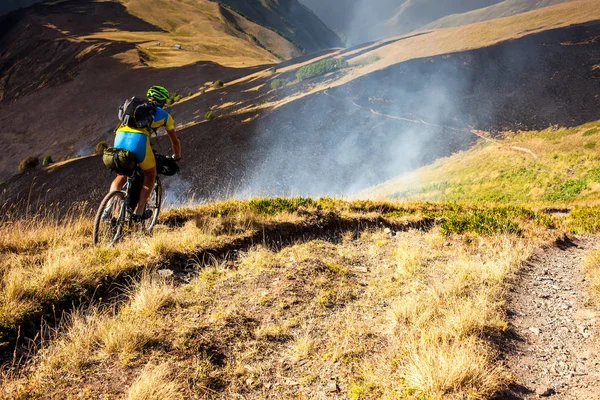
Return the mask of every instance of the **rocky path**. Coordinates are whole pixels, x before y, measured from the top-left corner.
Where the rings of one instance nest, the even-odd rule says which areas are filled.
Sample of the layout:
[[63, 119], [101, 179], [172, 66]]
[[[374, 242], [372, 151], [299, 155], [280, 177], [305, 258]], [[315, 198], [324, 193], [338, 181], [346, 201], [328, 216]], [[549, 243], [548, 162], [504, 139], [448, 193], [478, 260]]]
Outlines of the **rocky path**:
[[546, 397], [560, 399], [600, 399], [600, 346], [597, 314], [589, 301], [589, 289], [584, 269], [584, 259], [589, 251], [600, 248], [600, 238], [591, 236], [562, 240], [555, 246], [541, 250], [523, 267], [509, 296], [510, 339], [508, 344], [506, 363], [517, 384], [511, 386], [510, 391], [499, 397], [505, 399], [530, 399]]

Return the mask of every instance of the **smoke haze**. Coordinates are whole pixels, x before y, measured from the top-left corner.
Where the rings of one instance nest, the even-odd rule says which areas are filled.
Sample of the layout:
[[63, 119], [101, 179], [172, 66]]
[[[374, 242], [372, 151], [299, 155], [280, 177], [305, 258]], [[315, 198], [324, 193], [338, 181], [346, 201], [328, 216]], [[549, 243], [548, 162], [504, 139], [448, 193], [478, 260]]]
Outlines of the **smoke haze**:
[[[455, 152], [469, 148], [480, 139], [472, 130], [482, 130], [492, 135], [509, 130], [544, 129], [551, 125], [574, 126], [600, 118], [600, 100], [590, 82], [596, 56], [600, 56], [600, 47], [564, 46], [569, 37], [583, 40], [600, 32], [600, 23], [586, 27], [579, 26], [540, 33], [490, 47], [467, 52], [407, 61], [356, 79], [344, 85], [312, 95], [283, 106], [258, 122], [252, 145], [253, 165], [246, 174], [239, 196], [260, 195], [349, 195]], [[599, 103], [590, 108], [590, 100]]]

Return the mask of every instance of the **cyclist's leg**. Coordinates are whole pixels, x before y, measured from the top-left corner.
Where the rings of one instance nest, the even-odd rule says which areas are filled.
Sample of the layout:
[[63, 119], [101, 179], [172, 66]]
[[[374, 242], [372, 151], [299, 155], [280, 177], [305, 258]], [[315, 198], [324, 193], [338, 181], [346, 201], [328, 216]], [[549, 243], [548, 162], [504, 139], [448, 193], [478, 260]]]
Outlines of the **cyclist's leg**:
[[146, 144], [146, 152], [144, 160], [139, 164], [144, 173], [144, 181], [143, 186], [141, 191], [137, 210], [138, 214], [142, 212], [145, 207], [151, 191], [153, 188], [157, 173], [156, 168], [156, 163], [155, 159], [154, 154], [151, 147], [149, 138], [148, 136]]
[[120, 190], [126, 182], [127, 178], [125, 176], [121, 175], [117, 175], [113, 181], [110, 188], [110, 191]]

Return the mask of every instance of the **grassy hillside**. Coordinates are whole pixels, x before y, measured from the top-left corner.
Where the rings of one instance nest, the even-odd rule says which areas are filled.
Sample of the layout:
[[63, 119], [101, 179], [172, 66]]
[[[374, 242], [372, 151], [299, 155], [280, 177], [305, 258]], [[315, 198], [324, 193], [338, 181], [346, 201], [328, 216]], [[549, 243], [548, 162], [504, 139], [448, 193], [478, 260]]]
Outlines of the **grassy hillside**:
[[437, 161], [433, 164], [378, 186], [372, 191], [373, 195], [412, 199], [444, 201], [478, 201], [502, 203], [537, 203], [544, 204], [597, 203], [600, 199], [600, 170], [598, 166], [598, 146], [600, 142], [600, 123], [596, 122], [570, 129], [554, 127], [540, 132], [521, 132], [509, 135], [506, 139], [495, 141], [483, 141], [473, 149]]
[[10, 342], [10, 355], [19, 336], [34, 337], [39, 330], [39, 318], [60, 323], [43, 342], [30, 347], [17, 343], [17, 362], [3, 372], [0, 390], [2, 398], [20, 399], [44, 397], [67, 398], [109, 396], [133, 399], [313, 397], [326, 393], [337, 398], [482, 398], [500, 390], [512, 379], [497, 361], [495, 344], [489, 339], [503, 333], [507, 326], [504, 302], [507, 279], [533, 251], [575, 225], [519, 207], [483, 208], [446, 204], [295, 199], [255, 199], [243, 202], [233, 201], [167, 212], [153, 237], [135, 236], [112, 248], [90, 248], [90, 220], [75, 218], [58, 223], [48, 216], [37, 220], [3, 219], [0, 223], [0, 268], [1, 274], [0, 321], [4, 341]]
[[[222, 65], [230, 65], [234, 66], [263, 64], [278, 61], [278, 57], [293, 57], [301, 54], [300, 48], [289, 40], [276, 33], [272, 27], [258, 25], [247, 18], [229, 10], [223, 9], [218, 2], [203, 0], [192, 2], [183, 2], [179, 0], [169, 0], [158, 2], [150, 7], [142, 0], [126, 0], [122, 2], [131, 14], [162, 29], [166, 32], [153, 33], [143, 32], [131, 32], [124, 29], [103, 29], [80, 39], [87, 40], [101, 39], [105, 40], [134, 42], [138, 43], [147, 55], [149, 65], [157, 67], [171, 67], [189, 64], [200, 61], [214, 61]], [[182, 50], [174, 49], [175, 44], [182, 46]]]
[[478, 8], [471, 11], [461, 13], [459, 12], [445, 16], [425, 25], [422, 29], [434, 29], [446, 27], [450, 27], [464, 25], [515, 15], [533, 10], [558, 4], [566, 2], [566, 0], [505, 0], [495, 4], [485, 7]]
[[225, 4], [251, 20], [268, 27], [288, 38], [307, 52], [313, 52], [321, 49], [341, 46], [341, 42], [338, 37], [309, 10], [296, 0], [219, 0], [219, 2]]
[[310, 8], [333, 29], [347, 39], [352, 45], [368, 41], [419, 30], [443, 27], [464, 25], [476, 22], [509, 16], [565, 2], [566, 0], [459, 0], [449, 0], [441, 2], [430, 0], [391, 0], [379, 1], [376, 8], [371, 3], [358, 0], [352, 0], [345, 3], [343, 8], [334, 0], [300, 0]]
[[403, 34], [411, 31], [418, 30], [428, 23], [451, 14], [462, 13], [490, 6], [496, 4], [501, 0], [452, 0], [441, 3], [434, 0], [406, 0], [397, 8], [394, 15], [385, 21], [386, 31], [390, 34]]

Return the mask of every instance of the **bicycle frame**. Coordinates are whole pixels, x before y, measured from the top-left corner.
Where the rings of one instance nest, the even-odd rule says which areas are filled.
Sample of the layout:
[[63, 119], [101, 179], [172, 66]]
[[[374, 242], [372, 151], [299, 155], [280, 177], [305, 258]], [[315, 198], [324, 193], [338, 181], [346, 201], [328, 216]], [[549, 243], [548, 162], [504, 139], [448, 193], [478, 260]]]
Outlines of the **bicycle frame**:
[[[132, 222], [132, 217], [135, 211], [130, 204], [130, 200], [132, 195], [131, 190], [134, 180], [138, 174], [142, 180], [143, 178], [143, 174], [140, 170], [136, 170], [133, 175], [127, 177], [127, 181], [120, 190], [125, 196], [123, 203], [119, 212], [119, 221], [123, 220], [125, 222]], [[151, 194], [160, 184], [160, 180], [159, 176], [156, 176], [154, 184], [150, 192]], [[143, 191], [143, 187], [139, 189]], [[139, 193], [138, 195], [138, 203], [139, 201]]]
[[[145, 210], [151, 210], [152, 214], [151, 218], [147, 219], [141, 219], [135, 218], [135, 211], [139, 204], [139, 193], [135, 193], [138, 189], [138, 179], [140, 180], [139, 189], [141, 192], [143, 183], [144, 175], [139, 166], [130, 177], [129, 175], [126, 181], [120, 189], [115, 191], [109, 192], [102, 201], [98, 209], [94, 222], [94, 229], [93, 236], [94, 244], [98, 244], [99, 241], [106, 241], [99, 236], [109, 239], [111, 245], [119, 241], [126, 231], [133, 231], [138, 229], [133, 225], [138, 223], [141, 230], [150, 233], [157, 223], [161, 207], [163, 192], [160, 178], [157, 176], [154, 184], [147, 200]], [[119, 200], [120, 204], [114, 203]], [[110, 213], [113, 217], [108, 217]]]

